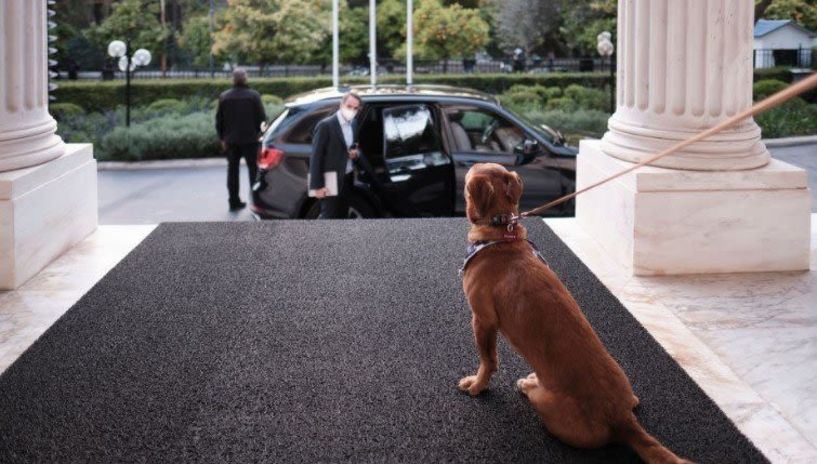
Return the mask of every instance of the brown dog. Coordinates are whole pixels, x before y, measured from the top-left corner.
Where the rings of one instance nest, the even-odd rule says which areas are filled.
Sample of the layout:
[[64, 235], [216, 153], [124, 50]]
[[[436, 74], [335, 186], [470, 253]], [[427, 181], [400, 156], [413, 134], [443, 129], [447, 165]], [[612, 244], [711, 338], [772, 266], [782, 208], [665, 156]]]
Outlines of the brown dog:
[[549, 431], [563, 442], [575, 447], [593, 448], [616, 442], [628, 444], [648, 463], [686, 463], [663, 446], [640, 426], [632, 410], [639, 401], [622, 369], [606, 350], [571, 295], [553, 271], [534, 254], [524, 226], [507, 220], [512, 215], [518, 215], [518, 202], [522, 192], [522, 182], [518, 175], [497, 164], [476, 164], [467, 173], [465, 192], [467, 216], [472, 225], [468, 235], [469, 241], [479, 243], [499, 241], [474, 254], [464, 266], [463, 288], [473, 313], [472, 324], [480, 360], [478, 373], [460, 379], [459, 388], [475, 396], [486, 389], [491, 376], [497, 367], [496, 340], [497, 330], [501, 331], [535, 371], [517, 382], [518, 389], [526, 395]]

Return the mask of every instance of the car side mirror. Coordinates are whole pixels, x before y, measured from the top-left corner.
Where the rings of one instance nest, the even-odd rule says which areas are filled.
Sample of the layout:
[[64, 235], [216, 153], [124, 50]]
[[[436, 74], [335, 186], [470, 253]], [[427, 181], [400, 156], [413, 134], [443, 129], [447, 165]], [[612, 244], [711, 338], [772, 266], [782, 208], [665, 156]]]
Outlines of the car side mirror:
[[540, 151], [540, 147], [538, 141], [528, 139], [523, 142], [523, 155], [534, 155]]
[[517, 156], [517, 165], [525, 164], [533, 160], [537, 154], [541, 152], [541, 145], [535, 140], [526, 139], [525, 141], [516, 146], [515, 150], [514, 150]]

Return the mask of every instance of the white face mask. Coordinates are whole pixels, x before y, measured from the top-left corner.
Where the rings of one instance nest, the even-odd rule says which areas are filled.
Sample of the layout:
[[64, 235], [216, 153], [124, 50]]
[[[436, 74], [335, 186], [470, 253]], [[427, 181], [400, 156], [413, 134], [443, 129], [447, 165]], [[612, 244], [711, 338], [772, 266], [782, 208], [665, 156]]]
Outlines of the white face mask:
[[341, 110], [341, 114], [344, 118], [345, 120], [350, 122], [355, 118], [357, 114], [357, 110], [352, 110], [348, 108], [342, 106]]

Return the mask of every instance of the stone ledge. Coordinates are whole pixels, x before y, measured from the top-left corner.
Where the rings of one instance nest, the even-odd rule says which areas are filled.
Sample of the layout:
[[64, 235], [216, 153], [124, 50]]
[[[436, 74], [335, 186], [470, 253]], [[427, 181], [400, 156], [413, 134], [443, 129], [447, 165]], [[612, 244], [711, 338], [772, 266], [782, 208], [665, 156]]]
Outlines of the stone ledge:
[[0, 172], [0, 201], [12, 199], [21, 196], [47, 182], [88, 162], [93, 160], [93, 144], [67, 144], [63, 155], [51, 161], [34, 166], [10, 171]]
[[[703, 171], [679, 170], [648, 166], [643, 167], [618, 179], [629, 188], [640, 192], [681, 191], [706, 191], [791, 189], [808, 188], [808, 176], [805, 170], [777, 159], [772, 159], [767, 165], [756, 169], [728, 171]], [[595, 167], [610, 174], [632, 167], [632, 163], [609, 156], [593, 157]], [[580, 153], [585, 153], [593, 147], [598, 146], [599, 142], [595, 140], [581, 140], [580, 145]]]

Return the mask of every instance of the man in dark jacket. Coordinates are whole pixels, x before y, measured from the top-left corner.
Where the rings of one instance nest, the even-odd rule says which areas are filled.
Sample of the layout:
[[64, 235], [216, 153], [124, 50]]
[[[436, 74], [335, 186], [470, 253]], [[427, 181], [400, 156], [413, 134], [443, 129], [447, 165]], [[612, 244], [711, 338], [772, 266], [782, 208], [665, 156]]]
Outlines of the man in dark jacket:
[[[355, 92], [347, 92], [342, 98], [339, 110], [318, 123], [314, 131], [310, 164], [310, 182], [309, 189], [316, 191], [315, 196], [320, 199], [320, 219], [346, 218], [348, 214], [348, 198], [351, 192], [354, 175], [353, 160], [358, 159], [359, 151], [356, 137], [357, 131], [356, 117], [362, 105], [360, 97]], [[324, 175], [327, 171], [336, 173], [338, 192], [337, 196], [328, 196], [328, 190], [324, 180]]]
[[240, 159], [244, 158], [248, 168], [251, 188], [256, 179], [257, 171], [257, 157], [260, 146], [258, 140], [261, 123], [266, 120], [266, 115], [259, 93], [249, 88], [247, 84], [247, 76], [245, 70], [237, 67], [233, 73], [233, 88], [221, 94], [216, 115], [216, 128], [224, 151], [228, 160], [227, 184], [229, 197], [229, 207], [232, 212], [245, 207], [246, 203], [242, 202], [239, 196], [239, 178], [238, 174]]

